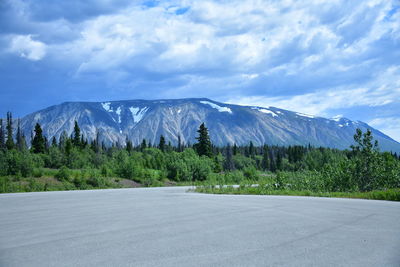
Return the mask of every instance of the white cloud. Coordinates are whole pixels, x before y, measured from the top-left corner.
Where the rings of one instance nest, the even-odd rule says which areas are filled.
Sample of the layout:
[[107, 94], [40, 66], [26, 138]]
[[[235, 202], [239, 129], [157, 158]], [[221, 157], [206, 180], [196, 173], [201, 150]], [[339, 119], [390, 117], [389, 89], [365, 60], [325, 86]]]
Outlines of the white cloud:
[[283, 96], [273, 97], [259, 96], [239, 97], [228, 99], [229, 103], [236, 103], [244, 105], [273, 106], [296, 111], [322, 116], [326, 116], [329, 110], [361, 106], [383, 106], [392, 103], [400, 103], [400, 81], [396, 77], [400, 76], [400, 66], [392, 66], [377, 75], [368, 83], [363, 87], [357, 88], [350, 85], [327, 89], [305, 94], [300, 94], [292, 96]]
[[24, 58], [26, 58], [33, 61], [37, 61], [42, 59], [46, 54], [46, 45], [43, 43], [39, 41], [33, 40], [31, 35], [16, 35], [18, 36], [13, 36], [11, 39], [9, 50], [10, 52], [15, 53]]

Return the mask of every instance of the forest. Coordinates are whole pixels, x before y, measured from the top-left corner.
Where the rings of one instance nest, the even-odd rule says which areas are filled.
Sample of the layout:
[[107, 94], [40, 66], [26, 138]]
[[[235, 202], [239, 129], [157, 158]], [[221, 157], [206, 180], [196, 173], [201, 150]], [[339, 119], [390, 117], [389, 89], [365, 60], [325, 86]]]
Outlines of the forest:
[[107, 146], [97, 138], [89, 140], [83, 136], [77, 122], [71, 135], [64, 132], [58, 139], [54, 137], [49, 140], [44, 136], [40, 123], [35, 124], [29, 145], [20, 128], [19, 121], [13, 119], [11, 113], [7, 113], [6, 122], [0, 121], [0, 193], [20, 192], [66, 190], [183, 185], [196, 185], [196, 192], [238, 194], [277, 194], [357, 197], [396, 200], [400, 200], [400, 157], [397, 153], [381, 152], [370, 131], [363, 132], [358, 128], [354, 135], [354, 144], [346, 150], [309, 146], [275, 146], [271, 145], [255, 146], [251, 141], [246, 145], [227, 144], [223, 147], [214, 146], [211, 141], [207, 127], [204, 123], [199, 126], [197, 141], [194, 145], [180, 143], [180, 137], [177, 145], [173, 145], [161, 135], [158, 144], [151, 144], [144, 140], [137, 146], [127, 139], [124, 145], [117, 143]]

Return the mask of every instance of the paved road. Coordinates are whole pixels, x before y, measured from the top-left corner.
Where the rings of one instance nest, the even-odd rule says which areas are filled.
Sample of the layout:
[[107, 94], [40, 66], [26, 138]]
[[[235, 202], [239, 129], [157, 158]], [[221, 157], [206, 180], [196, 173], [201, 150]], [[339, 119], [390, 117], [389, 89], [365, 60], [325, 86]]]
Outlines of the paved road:
[[219, 266], [400, 266], [400, 203], [379, 201], [275, 196], [251, 196], [209, 195], [185, 192], [187, 188], [168, 188], [103, 190], [7, 194], [0, 195], [0, 266]]

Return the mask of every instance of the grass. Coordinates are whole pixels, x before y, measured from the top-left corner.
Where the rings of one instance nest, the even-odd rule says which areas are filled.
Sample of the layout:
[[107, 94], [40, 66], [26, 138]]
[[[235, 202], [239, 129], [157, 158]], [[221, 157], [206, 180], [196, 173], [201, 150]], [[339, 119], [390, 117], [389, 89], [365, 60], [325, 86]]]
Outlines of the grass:
[[201, 193], [224, 194], [230, 194], [253, 195], [278, 195], [301, 196], [326, 197], [345, 198], [367, 199], [382, 200], [396, 201], [400, 201], [400, 188], [383, 190], [378, 190], [366, 192], [319, 192], [305, 191], [283, 190], [272, 190], [261, 187], [257, 187], [241, 186], [237, 188], [230, 186], [220, 188], [211, 186], [199, 186], [193, 191]]

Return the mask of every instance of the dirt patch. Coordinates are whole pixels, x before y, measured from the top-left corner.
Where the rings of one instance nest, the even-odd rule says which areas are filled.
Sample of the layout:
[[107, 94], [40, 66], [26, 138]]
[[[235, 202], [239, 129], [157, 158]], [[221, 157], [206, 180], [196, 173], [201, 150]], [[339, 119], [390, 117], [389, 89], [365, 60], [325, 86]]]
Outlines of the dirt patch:
[[142, 185], [141, 184], [131, 180], [125, 179], [119, 179], [121, 180], [117, 183], [124, 187], [133, 188], [138, 187], [142, 187]]

